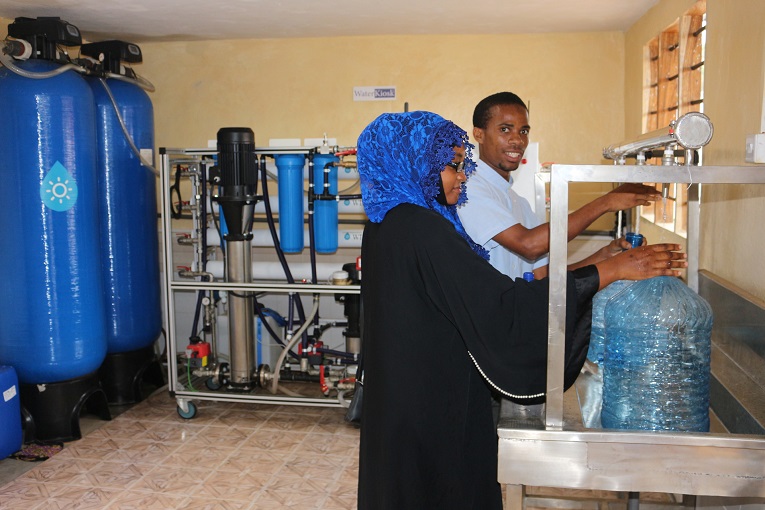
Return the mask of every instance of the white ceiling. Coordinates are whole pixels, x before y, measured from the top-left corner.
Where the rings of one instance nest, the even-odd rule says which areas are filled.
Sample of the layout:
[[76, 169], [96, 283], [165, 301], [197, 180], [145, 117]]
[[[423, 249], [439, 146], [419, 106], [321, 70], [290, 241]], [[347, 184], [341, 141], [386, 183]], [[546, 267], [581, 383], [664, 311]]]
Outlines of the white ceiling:
[[248, 38], [278, 38], [410, 34], [484, 34], [600, 31], [625, 31], [659, 0], [368, 0], [1, 0], [0, 17], [10, 19], [21, 16], [31, 17], [56, 16], [78, 27], [88, 41], [119, 39], [131, 42]]

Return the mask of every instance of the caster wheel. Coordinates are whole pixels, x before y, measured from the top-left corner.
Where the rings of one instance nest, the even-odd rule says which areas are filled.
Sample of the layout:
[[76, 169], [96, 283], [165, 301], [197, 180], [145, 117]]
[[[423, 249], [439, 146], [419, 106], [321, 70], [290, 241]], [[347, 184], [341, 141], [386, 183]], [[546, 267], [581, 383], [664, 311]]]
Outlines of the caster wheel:
[[205, 380], [205, 385], [207, 389], [214, 391], [220, 390], [222, 386], [221, 384], [215, 382], [214, 378], [209, 378]]
[[188, 411], [184, 412], [180, 406], [177, 407], [177, 412], [179, 416], [185, 419], [191, 419], [195, 417], [197, 412], [197, 407], [192, 401], [187, 404]]

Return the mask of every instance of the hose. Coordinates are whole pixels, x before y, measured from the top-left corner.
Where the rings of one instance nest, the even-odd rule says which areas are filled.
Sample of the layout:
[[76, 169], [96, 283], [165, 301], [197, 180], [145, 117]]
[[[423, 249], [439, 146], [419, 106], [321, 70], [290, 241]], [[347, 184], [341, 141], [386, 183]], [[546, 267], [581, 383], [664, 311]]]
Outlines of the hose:
[[142, 165], [151, 171], [155, 176], [159, 176], [159, 172], [149, 162], [144, 159], [139, 150], [134, 143], [134, 142], [120, 113], [119, 108], [113, 95], [105, 79], [99, 77], [99, 80], [103, 86], [113, 106], [117, 118], [126, 140], [134, 154], [137, 156]]
[[144, 78], [139, 76], [136, 73], [135, 78], [129, 77], [114, 73], [105, 73], [106, 78], [111, 78], [123, 81], [137, 85], [143, 89], [149, 92], [154, 92], [155, 88], [153, 84]]
[[42, 72], [34, 72], [23, 69], [17, 66], [14, 62], [12, 57], [4, 53], [4, 51], [0, 51], [0, 62], [8, 69], [16, 74], [26, 78], [35, 79], [45, 79], [54, 77], [71, 70], [84, 74], [85, 70], [83, 67], [70, 63], [65, 64], [58, 68], [53, 70]]
[[[279, 241], [271, 208], [267, 182], [267, 173], [266, 169], [265, 156], [261, 155], [259, 162], [261, 173], [261, 178], [263, 190], [263, 197], [266, 214], [267, 223], [278, 258], [289, 284], [295, 284], [294, 278], [290, 270]], [[304, 320], [305, 315], [301, 300], [297, 299], [295, 303], [300, 320]], [[292, 312], [292, 302], [290, 305], [290, 315]], [[292, 299], [292, 294], [289, 298]]]
[[[262, 324], [272, 338], [274, 340], [284, 348], [285, 344], [271, 327], [267, 321], [264, 313], [263, 312], [263, 307], [258, 301], [255, 297], [254, 304], [257, 315], [260, 319]], [[299, 360], [299, 356], [290, 350], [290, 355], [294, 358]]]
[[[313, 300], [313, 306], [311, 311], [299, 329], [295, 332], [287, 345], [286, 345], [277, 361], [273, 371], [273, 376], [271, 388], [271, 393], [276, 394], [279, 389], [278, 383], [279, 379], [280, 368], [284, 361], [288, 353], [301, 338], [303, 334], [310, 325], [313, 318], [318, 312], [319, 304], [319, 295], [314, 293]], [[291, 394], [295, 394], [284, 388], [280, 388], [284, 393]]]

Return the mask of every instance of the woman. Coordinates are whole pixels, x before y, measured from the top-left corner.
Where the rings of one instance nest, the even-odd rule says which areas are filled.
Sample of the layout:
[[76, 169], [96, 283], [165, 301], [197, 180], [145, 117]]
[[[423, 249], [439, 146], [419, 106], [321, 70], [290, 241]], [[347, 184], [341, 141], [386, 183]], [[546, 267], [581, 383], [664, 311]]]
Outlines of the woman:
[[[502, 509], [500, 488], [496, 480], [497, 442], [491, 411], [491, 390], [528, 405], [543, 400], [546, 381], [548, 279], [533, 282], [513, 281], [488, 265], [486, 251], [470, 239], [460, 222], [454, 206], [466, 200], [464, 183], [474, 168], [466, 132], [440, 116], [426, 112], [381, 115], [362, 132], [358, 142], [358, 160], [365, 211], [371, 222], [365, 228], [362, 250], [363, 270], [365, 395], [363, 400], [358, 501], [358, 509]], [[637, 279], [678, 273], [671, 268], [685, 266], [676, 244], [636, 248], [594, 266], [584, 267], [568, 274], [566, 369], [565, 380], [568, 388], [575, 381], [587, 353], [592, 295], [600, 288], [619, 278]]]

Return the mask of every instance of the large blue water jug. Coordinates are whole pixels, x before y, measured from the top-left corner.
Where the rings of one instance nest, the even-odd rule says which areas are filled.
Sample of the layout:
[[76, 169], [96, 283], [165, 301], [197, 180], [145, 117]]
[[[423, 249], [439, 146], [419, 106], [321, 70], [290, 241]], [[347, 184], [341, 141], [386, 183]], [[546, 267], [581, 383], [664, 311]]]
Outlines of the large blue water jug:
[[595, 294], [593, 298], [592, 309], [591, 336], [587, 356], [590, 361], [602, 367], [605, 347], [605, 308], [608, 301], [621, 291], [634, 283], [634, 280], [617, 280]]
[[634, 283], [610, 299], [605, 308], [606, 345], [605, 343], [603, 402], [601, 420], [603, 428], [621, 429], [688, 431], [705, 432], [709, 430], [709, 382], [712, 320], [712, 310], [708, 303], [675, 277], [658, 277]]
[[[591, 337], [587, 357], [590, 361], [602, 367], [605, 344], [605, 330], [604, 315], [606, 303], [619, 292], [635, 281], [632, 280], [617, 280], [595, 294], [592, 305]], [[643, 241], [643, 235], [631, 232], [627, 232], [626, 239], [633, 248], [640, 246]], [[602, 374], [599, 375], [602, 381]]]

